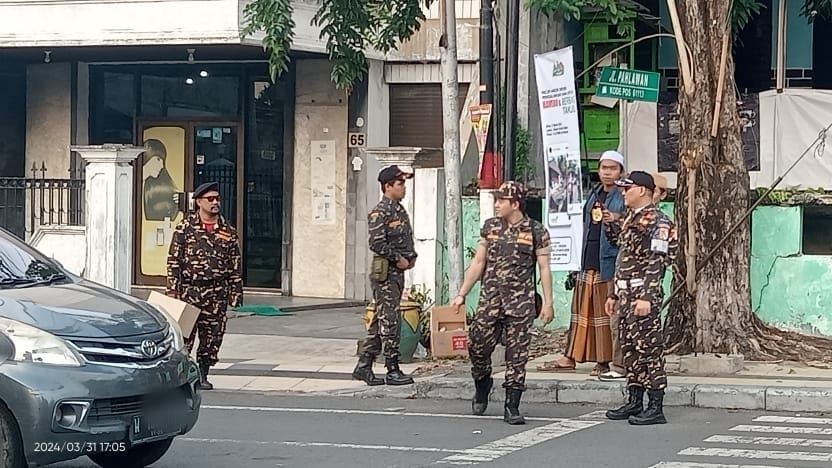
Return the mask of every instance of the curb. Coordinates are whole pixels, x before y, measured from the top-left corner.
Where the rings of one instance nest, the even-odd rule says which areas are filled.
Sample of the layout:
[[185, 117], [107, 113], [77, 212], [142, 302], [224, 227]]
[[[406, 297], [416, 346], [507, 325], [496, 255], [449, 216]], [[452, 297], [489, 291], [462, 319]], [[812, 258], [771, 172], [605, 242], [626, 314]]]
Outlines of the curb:
[[[664, 406], [690, 407], [737, 410], [759, 410], [785, 412], [808, 412], [813, 413], [832, 412], [832, 389], [797, 387], [706, 384], [687, 385], [681, 384], [669, 384], [665, 391]], [[523, 401], [531, 403], [560, 404], [590, 404], [616, 406], [626, 402], [626, 384], [617, 382], [582, 381], [527, 380]], [[414, 385], [393, 387], [389, 386], [369, 387], [365, 389], [355, 389], [305, 393], [307, 395], [367, 398], [433, 399], [446, 400], [470, 400], [474, 392], [473, 380], [466, 378], [439, 377], [433, 379], [417, 380]], [[500, 402], [504, 399], [501, 387], [502, 379], [495, 379], [489, 401]]]

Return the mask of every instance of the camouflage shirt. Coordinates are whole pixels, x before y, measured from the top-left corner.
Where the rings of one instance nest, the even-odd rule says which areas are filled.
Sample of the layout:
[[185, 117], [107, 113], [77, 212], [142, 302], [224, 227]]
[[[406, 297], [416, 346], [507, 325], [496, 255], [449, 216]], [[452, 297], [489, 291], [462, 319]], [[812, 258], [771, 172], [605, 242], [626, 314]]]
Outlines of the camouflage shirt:
[[167, 291], [182, 297], [185, 288], [190, 284], [200, 287], [209, 287], [225, 289], [229, 296], [229, 305], [234, 308], [242, 303], [241, 255], [236, 229], [229, 224], [220, 216], [213, 231], [209, 232], [204, 228], [198, 214], [194, 213], [178, 224], [174, 231], [167, 262]]
[[503, 308], [503, 312], [510, 316], [523, 316], [534, 313], [535, 289], [532, 279], [537, 263], [537, 256], [551, 254], [550, 234], [541, 223], [528, 217], [524, 218], [519, 224], [513, 226], [497, 216], [486, 221], [481, 230], [480, 244], [486, 247], [485, 268], [481, 282], [482, 298], [489, 302], [499, 295]]
[[407, 212], [399, 202], [383, 196], [382, 199], [368, 215], [369, 247], [373, 253], [395, 263], [402, 257], [412, 261], [418, 256], [415, 251], [412, 226]]
[[[638, 298], [656, 303], [662, 299], [662, 283], [667, 266], [675, 259], [678, 247], [676, 227], [669, 217], [652, 205], [642, 209], [630, 211], [628, 215], [620, 224], [620, 234], [617, 238], [620, 250], [617, 258], [615, 280], [643, 280], [643, 286], [634, 285], [627, 287], [641, 290]], [[611, 293], [610, 297], [618, 298], [615, 293]]]

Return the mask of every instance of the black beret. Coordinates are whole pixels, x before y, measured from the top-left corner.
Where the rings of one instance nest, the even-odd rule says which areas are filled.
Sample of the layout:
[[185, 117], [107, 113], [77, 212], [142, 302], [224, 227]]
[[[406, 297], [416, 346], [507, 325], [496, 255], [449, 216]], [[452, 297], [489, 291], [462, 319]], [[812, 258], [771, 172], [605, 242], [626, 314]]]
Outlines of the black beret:
[[626, 178], [616, 181], [615, 184], [621, 187], [639, 186], [647, 188], [651, 190], [655, 190], [655, 183], [652, 175], [643, 171], [634, 171]]
[[196, 199], [207, 193], [211, 191], [215, 191], [219, 193], [219, 184], [216, 182], [207, 182], [209, 183], [204, 183], [198, 186], [193, 193], [192, 199]]

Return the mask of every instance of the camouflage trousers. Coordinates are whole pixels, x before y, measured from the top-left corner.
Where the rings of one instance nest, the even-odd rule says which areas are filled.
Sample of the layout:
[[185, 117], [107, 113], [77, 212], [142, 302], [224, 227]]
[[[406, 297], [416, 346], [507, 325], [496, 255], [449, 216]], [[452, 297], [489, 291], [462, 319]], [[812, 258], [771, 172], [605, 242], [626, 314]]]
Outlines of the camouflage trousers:
[[226, 329], [228, 302], [227, 288], [189, 286], [185, 290], [183, 300], [188, 303], [202, 310], [189, 337], [185, 337], [185, 343], [188, 353], [192, 351], [195, 338], [198, 334], [199, 344], [197, 351], [197, 361], [202, 364], [213, 366], [219, 361], [218, 354], [220, 350]]
[[375, 304], [375, 311], [368, 328], [367, 336], [361, 344], [359, 354], [373, 359], [381, 353], [383, 348], [385, 359], [399, 359], [399, 350], [401, 315], [400, 305], [404, 284], [404, 273], [391, 265], [387, 281], [371, 281]]
[[628, 386], [640, 386], [647, 389], [658, 390], [666, 388], [667, 382], [663, 353], [664, 349], [664, 343], [660, 313], [660, 303], [653, 303], [651, 311], [649, 315], [641, 317], [634, 315], [636, 300], [641, 293], [635, 295], [635, 291], [621, 290], [619, 294], [619, 339], [624, 357]]
[[533, 322], [533, 317], [531, 313], [520, 316], [509, 316], [504, 313], [498, 299], [480, 305], [469, 329], [469, 342], [468, 347], [472, 376], [476, 381], [492, 375], [492, 354], [503, 333], [505, 338], [505, 358], [506, 366], [504, 388], [520, 390], [525, 390], [526, 366], [529, 359], [529, 349], [531, 341], [531, 326]]

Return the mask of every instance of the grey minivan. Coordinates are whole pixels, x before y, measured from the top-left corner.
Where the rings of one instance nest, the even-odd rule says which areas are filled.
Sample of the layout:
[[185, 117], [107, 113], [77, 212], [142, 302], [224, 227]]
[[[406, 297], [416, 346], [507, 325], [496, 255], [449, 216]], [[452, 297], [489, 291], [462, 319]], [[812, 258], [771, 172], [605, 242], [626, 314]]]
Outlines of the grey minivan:
[[101, 467], [144, 467], [160, 459], [169, 449], [175, 437], [191, 430], [197, 422], [201, 400], [198, 368], [184, 349], [181, 329], [172, 317], [144, 301], [78, 277], [4, 230], [0, 228], [0, 466], [8, 468], [32, 467], [87, 456]]

